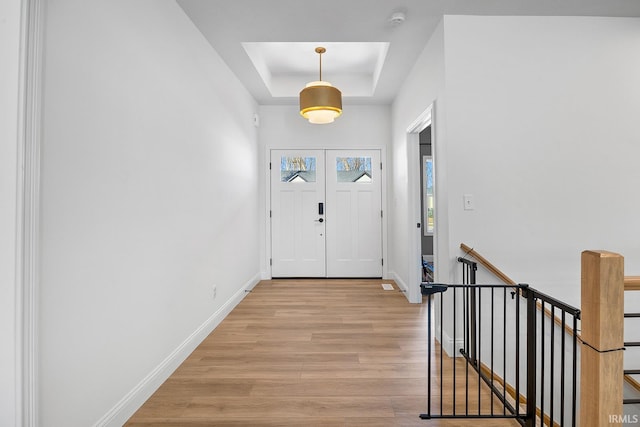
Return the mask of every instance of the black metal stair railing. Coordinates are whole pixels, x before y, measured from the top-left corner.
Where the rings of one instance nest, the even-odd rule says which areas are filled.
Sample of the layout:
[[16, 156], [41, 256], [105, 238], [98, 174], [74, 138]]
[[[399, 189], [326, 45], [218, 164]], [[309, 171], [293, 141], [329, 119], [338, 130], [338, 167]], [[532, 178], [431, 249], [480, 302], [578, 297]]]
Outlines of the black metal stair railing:
[[[636, 398], [625, 398], [622, 403], [626, 405], [635, 404], [640, 404], [640, 399]], [[640, 369], [629, 369], [624, 371], [624, 375], [640, 375]], [[624, 348], [635, 347], [640, 347], [640, 342], [624, 342]], [[640, 313], [625, 313], [623, 318], [640, 318]]]
[[[579, 310], [525, 285], [480, 285], [475, 283], [477, 266], [475, 262], [460, 258], [463, 270], [463, 284], [455, 285], [424, 283], [420, 286], [423, 294], [427, 297], [428, 313], [428, 383], [427, 412], [419, 416], [423, 419], [444, 418], [514, 418], [522, 425], [533, 426], [537, 419], [561, 425], [576, 425], [577, 414], [577, 369], [578, 349], [576, 333]], [[432, 354], [433, 333], [440, 344], [440, 351]], [[444, 365], [451, 365], [451, 374], [445, 374]]]

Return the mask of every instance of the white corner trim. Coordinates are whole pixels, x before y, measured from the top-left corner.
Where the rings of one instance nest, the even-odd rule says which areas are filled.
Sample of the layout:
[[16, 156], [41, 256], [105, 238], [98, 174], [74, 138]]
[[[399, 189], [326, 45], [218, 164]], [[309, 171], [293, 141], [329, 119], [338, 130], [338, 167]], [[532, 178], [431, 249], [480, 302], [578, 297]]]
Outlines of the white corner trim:
[[93, 427], [118, 427], [123, 425], [146, 401], [181, 364], [244, 298], [247, 294], [260, 280], [260, 274], [257, 274], [238, 290], [238, 291], [198, 328], [139, 383], [130, 391], [110, 410], [99, 420], [95, 423]]
[[42, 0], [24, 0], [21, 5], [20, 70], [18, 109], [18, 164], [17, 201], [16, 269], [17, 273], [16, 290], [17, 358], [16, 372], [18, 373], [16, 386], [17, 406], [17, 425], [32, 427], [39, 425], [38, 394], [38, 306], [40, 219], [40, 157], [42, 118], [42, 77], [44, 17], [44, 6]]

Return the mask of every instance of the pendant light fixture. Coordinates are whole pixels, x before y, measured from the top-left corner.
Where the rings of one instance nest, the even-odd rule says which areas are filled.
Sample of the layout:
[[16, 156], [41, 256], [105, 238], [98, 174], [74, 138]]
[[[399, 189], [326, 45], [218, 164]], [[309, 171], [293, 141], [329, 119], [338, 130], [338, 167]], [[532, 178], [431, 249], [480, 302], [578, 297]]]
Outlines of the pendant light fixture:
[[320, 61], [319, 74], [319, 80], [308, 83], [304, 89], [300, 92], [300, 114], [314, 124], [324, 124], [333, 122], [335, 118], [342, 114], [342, 99], [340, 90], [334, 87], [328, 82], [322, 80], [322, 54], [326, 52], [325, 47], [316, 47], [315, 52], [319, 54]]

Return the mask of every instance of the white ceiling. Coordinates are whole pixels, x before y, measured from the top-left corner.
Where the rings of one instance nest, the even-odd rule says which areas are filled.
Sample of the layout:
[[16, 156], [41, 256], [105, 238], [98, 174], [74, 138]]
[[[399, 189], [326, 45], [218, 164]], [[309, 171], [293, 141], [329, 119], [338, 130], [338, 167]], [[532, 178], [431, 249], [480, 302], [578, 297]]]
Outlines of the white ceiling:
[[[323, 79], [330, 82], [342, 91], [345, 104], [387, 104], [392, 101], [399, 87], [444, 14], [460, 15], [605, 16], [621, 16], [640, 17], [640, 0], [177, 0], [177, 2], [260, 104], [294, 104], [298, 102], [298, 94], [307, 82], [318, 80], [318, 56], [314, 50], [318, 45], [328, 48], [322, 59]], [[394, 12], [405, 12], [406, 20], [399, 26], [388, 20]]]

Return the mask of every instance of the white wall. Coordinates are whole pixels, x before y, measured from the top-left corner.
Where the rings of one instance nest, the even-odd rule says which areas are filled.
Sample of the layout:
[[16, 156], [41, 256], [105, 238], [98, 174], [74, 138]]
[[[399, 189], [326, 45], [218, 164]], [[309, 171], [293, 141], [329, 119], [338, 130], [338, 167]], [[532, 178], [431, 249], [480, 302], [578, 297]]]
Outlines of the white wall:
[[[313, 125], [301, 117], [297, 106], [260, 106], [260, 123], [259, 132], [260, 152], [261, 200], [261, 206], [267, 206], [261, 213], [261, 234], [264, 238], [261, 247], [261, 269], [264, 278], [269, 276], [267, 259], [270, 253], [270, 236], [267, 227], [269, 180], [268, 166], [270, 149], [307, 148], [311, 149], [372, 148], [381, 149], [383, 163], [389, 164], [384, 159], [390, 140], [390, 107], [384, 106], [349, 105], [345, 104], [343, 108], [344, 112], [334, 123], [326, 125]], [[383, 256], [386, 256], [386, 224], [383, 228]], [[384, 176], [388, 177], [390, 172], [384, 169]], [[385, 204], [385, 191], [383, 191], [383, 209]]]
[[0, 302], [0, 365], [0, 425], [7, 426], [17, 425], [19, 415], [17, 411], [18, 399], [16, 395], [18, 338], [16, 334], [16, 285], [17, 281], [16, 260], [16, 239], [17, 226], [16, 222], [17, 206], [16, 194], [19, 156], [17, 151], [18, 145], [18, 108], [20, 24], [20, 11], [21, 1], [12, 0], [0, 2], [0, 160], [0, 237]]
[[[433, 125], [436, 134], [433, 143], [436, 166], [436, 234], [440, 240], [447, 242], [447, 234], [446, 173], [446, 146], [444, 142], [445, 122], [444, 75], [444, 26], [440, 23], [405, 81], [392, 107], [392, 176], [390, 185], [389, 246], [390, 270], [396, 280], [410, 291], [406, 294], [411, 302], [420, 302], [419, 283], [417, 273], [420, 268], [420, 254], [410, 254], [414, 239], [419, 238], [420, 231], [415, 224], [421, 221], [420, 212], [414, 212], [411, 196], [412, 192], [419, 191], [419, 180], [420, 160], [419, 155], [411, 155], [412, 150], [418, 153], [418, 137], [408, 138], [407, 130], [417, 118], [435, 102]], [[449, 258], [447, 245], [436, 246], [436, 279], [445, 281], [440, 272], [447, 269], [446, 264]], [[416, 146], [408, 148], [408, 143]], [[411, 177], [418, 182], [411, 182]]]
[[333, 123], [325, 125], [317, 125], [311, 124], [301, 116], [297, 105], [260, 105], [260, 120], [259, 137], [261, 148], [313, 148], [317, 149], [330, 148], [370, 148], [374, 147], [385, 148], [389, 145], [390, 131], [390, 110], [388, 106], [380, 105], [350, 105], [346, 104], [342, 115]]
[[[40, 307], [40, 416], [42, 426], [120, 425], [204, 336], [258, 278], [258, 210], [257, 135], [251, 119], [258, 106], [177, 5], [172, 0], [104, 1], [57, 0], [48, 3], [42, 167], [42, 255]], [[217, 284], [217, 298], [213, 300], [213, 284]]]
[[[462, 241], [474, 247], [515, 280], [529, 284], [579, 306], [580, 252], [585, 249], [606, 249], [619, 252], [626, 257], [627, 274], [640, 274], [640, 245], [637, 240], [634, 211], [638, 209], [635, 187], [640, 180], [640, 170], [634, 166], [640, 153], [640, 132], [634, 122], [640, 109], [640, 56], [640, 20], [631, 18], [511, 17], [445, 16], [403, 86], [393, 106], [393, 172], [390, 195], [390, 268], [402, 282], [412, 280], [412, 230], [419, 218], [413, 219], [412, 193], [415, 185], [411, 178], [411, 150], [407, 150], [407, 127], [435, 100], [435, 130], [437, 226], [437, 281], [459, 280], [456, 261]], [[476, 207], [474, 211], [463, 211], [463, 194], [473, 194]]]
[[[474, 247], [512, 277], [579, 307], [580, 254], [583, 249], [605, 249], [618, 252], [626, 257], [627, 274], [640, 274], [640, 246], [637, 217], [640, 200], [636, 197], [640, 174], [637, 160], [640, 156], [640, 129], [637, 124], [640, 101], [640, 19], [568, 17], [490, 17], [446, 16], [445, 24], [447, 190], [449, 197], [449, 245], [453, 258], [461, 241]], [[474, 211], [463, 211], [463, 194], [473, 194], [476, 206]]]

